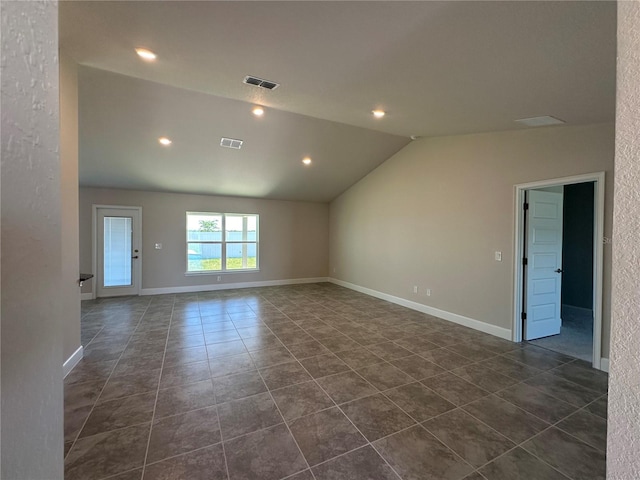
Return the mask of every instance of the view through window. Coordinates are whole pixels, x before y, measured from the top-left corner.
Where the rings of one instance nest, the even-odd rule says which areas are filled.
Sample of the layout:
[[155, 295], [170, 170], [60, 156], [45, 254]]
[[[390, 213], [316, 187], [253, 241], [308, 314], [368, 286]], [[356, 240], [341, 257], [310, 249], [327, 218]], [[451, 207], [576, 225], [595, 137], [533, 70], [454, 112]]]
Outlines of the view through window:
[[258, 234], [259, 216], [254, 214], [209, 213], [197, 212], [187, 212], [187, 271], [196, 273], [253, 270], [258, 270]]

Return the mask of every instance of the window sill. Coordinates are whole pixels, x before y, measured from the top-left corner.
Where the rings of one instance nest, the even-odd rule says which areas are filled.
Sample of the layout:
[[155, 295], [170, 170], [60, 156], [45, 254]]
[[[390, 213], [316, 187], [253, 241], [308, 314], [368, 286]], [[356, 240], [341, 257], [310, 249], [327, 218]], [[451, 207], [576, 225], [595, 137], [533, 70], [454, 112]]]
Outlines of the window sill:
[[205, 276], [222, 275], [226, 275], [240, 273], [255, 273], [260, 272], [260, 269], [236, 269], [238, 270], [226, 271], [215, 271], [193, 272], [185, 272], [184, 276]]

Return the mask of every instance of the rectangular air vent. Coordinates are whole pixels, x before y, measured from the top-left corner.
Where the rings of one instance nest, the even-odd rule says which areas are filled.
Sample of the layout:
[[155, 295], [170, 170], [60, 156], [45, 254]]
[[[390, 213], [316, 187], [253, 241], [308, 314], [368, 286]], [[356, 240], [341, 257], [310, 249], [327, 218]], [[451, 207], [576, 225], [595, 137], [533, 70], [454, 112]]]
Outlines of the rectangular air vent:
[[243, 81], [243, 83], [271, 90], [276, 88], [280, 85], [277, 83], [252, 76], [246, 76]]
[[220, 146], [228, 148], [239, 149], [241, 149], [243, 142], [243, 140], [222, 137], [220, 142]]
[[541, 116], [537, 117], [534, 117], [515, 120], [515, 122], [526, 126], [533, 127], [545, 126], [556, 125], [564, 124], [564, 121], [554, 117], [550, 116]]

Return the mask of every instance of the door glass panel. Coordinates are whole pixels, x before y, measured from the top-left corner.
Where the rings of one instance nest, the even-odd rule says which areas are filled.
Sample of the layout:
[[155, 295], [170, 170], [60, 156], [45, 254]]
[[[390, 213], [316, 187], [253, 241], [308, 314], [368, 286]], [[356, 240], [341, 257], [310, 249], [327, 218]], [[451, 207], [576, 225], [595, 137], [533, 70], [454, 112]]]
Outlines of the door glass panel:
[[132, 286], [132, 217], [104, 217], [104, 253], [103, 257], [104, 261], [103, 269], [104, 275], [104, 287]]

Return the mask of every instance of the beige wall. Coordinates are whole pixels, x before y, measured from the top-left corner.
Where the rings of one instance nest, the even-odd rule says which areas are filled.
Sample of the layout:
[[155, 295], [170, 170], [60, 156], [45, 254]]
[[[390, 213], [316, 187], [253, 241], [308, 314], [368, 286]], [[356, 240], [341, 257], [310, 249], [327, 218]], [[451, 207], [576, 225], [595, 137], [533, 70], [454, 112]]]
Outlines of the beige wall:
[[78, 189], [78, 89], [77, 64], [70, 58], [61, 53], [60, 58], [60, 141], [62, 229], [62, 276], [60, 284], [62, 306], [63, 330], [63, 359], [68, 359], [81, 346], [80, 331], [80, 289], [78, 285], [79, 265]]
[[[93, 204], [142, 206], [143, 244], [142, 289], [278, 280], [326, 277], [328, 261], [328, 204], [228, 197], [164, 193], [109, 189], [80, 188], [80, 266], [82, 271], [91, 272], [91, 221]], [[220, 283], [216, 281], [217, 275], [186, 275], [186, 211], [241, 213], [256, 213], [260, 215], [260, 271], [253, 273], [222, 274]], [[163, 247], [160, 251], [154, 249], [155, 243], [162, 243]]]
[[[514, 253], [514, 184], [601, 171], [606, 171], [606, 191], [605, 236], [610, 237], [611, 227], [614, 138], [614, 125], [594, 125], [582, 127], [563, 127], [423, 139], [413, 142], [331, 203], [330, 208], [330, 276], [341, 280], [507, 329], [512, 328]], [[608, 245], [605, 249], [603, 354], [608, 357], [611, 252]], [[433, 292], [430, 297], [412, 294], [414, 284], [423, 292], [428, 288]], [[494, 261], [494, 251], [502, 251], [502, 262]]]
[[8, 480], [54, 480], [63, 478], [63, 383], [62, 374], [63, 352], [60, 281], [62, 268], [60, 165], [59, 154], [58, 39], [58, 2], [22, 2], [1, 1], [0, 5], [2, 34], [1, 43], [2, 84], [0, 100], [2, 113], [1, 144], [1, 304], [1, 416], [1, 478]]
[[607, 464], [607, 478], [617, 480], [640, 479], [640, 260], [640, 115], [640, 11], [640, 2], [618, 2], [618, 45], [615, 198], [613, 250], [613, 294], [612, 327], [608, 421]]

